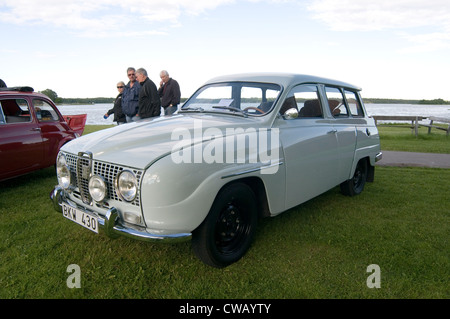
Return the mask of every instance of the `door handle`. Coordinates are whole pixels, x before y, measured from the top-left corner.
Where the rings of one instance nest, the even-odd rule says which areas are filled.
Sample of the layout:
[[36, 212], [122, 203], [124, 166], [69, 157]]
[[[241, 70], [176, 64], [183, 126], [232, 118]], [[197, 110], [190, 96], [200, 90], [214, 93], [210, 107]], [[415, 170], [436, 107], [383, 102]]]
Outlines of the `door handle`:
[[36, 127], [34, 128], [32, 128], [31, 131], [39, 131], [40, 133], [41, 129], [42, 128]]
[[326, 133], [330, 134], [334, 134], [338, 132], [336, 131], [338, 130], [334, 129], [332, 130]]

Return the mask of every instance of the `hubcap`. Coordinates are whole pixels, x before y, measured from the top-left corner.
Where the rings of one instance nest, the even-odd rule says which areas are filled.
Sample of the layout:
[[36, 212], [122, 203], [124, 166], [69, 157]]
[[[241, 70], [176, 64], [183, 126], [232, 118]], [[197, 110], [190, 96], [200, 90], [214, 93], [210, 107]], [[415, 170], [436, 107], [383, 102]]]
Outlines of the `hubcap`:
[[240, 211], [238, 207], [230, 203], [223, 209], [217, 221], [216, 226], [216, 242], [217, 248], [223, 252], [231, 252], [238, 247], [242, 237], [245, 233], [246, 225], [245, 220], [242, 219]]

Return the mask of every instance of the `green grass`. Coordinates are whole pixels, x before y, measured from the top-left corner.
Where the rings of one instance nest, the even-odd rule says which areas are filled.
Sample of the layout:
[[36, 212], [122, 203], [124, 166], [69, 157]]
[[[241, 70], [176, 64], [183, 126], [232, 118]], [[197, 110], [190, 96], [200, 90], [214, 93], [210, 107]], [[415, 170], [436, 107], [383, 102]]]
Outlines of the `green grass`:
[[[409, 151], [414, 152], [441, 153], [450, 154], [450, 136], [446, 136], [446, 132], [432, 128], [431, 134], [428, 134], [428, 128], [424, 127], [419, 127], [419, 133], [417, 137], [413, 134], [411, 129], [406, 128], [407, 125], [400, 124], [396, 125], [384, 125], [382, 124], [378, 126], [381, 142], [381, 146], [383, 150]], [[113, 127], [115, 125], [87, 125], [84, 132], [84, 135], [105, 128]]]
[[[448, 210], [448, 195], [450, 191], [450, 170], [440, 169], [376, 167], [375, 183], [367, 185], [363, 193], [355, 197], [342, 196], [337, 187], [310, 201], [276, 217], [260, 220], [254, 244], [242, 260], [224, 269], [217, 269], [206, 266], [195, 257], [189, 243], [171, 245], [146, 243], [124, 238], [112, 240], [101, 233], [97, 235], [68, 220], [53, 210], [48, 194], [56, 183], [55, 169], [50, 168], [22, 177], [0, 183], [0, 298], [228, 298], [403, 298], [450, 298], [450, 252], [449, 248], [450, 214]], [[369, 274], [365, 271], [370, 264], [379, 264], [381, 271], [381, 289], [369, 289], [365, 283]], [[81, 289], [69, 289], [65, 283], [69, 275], [66, 270], [71, 263], [81, 267]]]
[[388, 150], [432, 153], [441, 153], [450, 154], [450, 136], [446, 136], [446, 132], [434, 128], [431, 130], [431, 134], [428, 134], [428, 128], [424, 127], [419, 128], [419, 133], [417, 137], [412, 132], [412, 130], [401, 124], [397, 125], [382, 125], [384, 124], [378, 126], [380, 137], [381, 148], [384, 150]]

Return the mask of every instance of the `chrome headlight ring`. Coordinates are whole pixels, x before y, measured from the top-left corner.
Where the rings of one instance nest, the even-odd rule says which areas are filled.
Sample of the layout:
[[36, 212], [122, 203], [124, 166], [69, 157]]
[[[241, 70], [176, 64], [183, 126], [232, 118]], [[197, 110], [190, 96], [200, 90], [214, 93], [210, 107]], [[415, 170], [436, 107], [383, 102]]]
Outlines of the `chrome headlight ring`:
[[128, 202], [132, 202], [137, 196], [138, 192], [138, 185], [136, 175], [131, 171], [127, 170], [123, 170], [117, 177], [115, 181], [116, 191], [119, 197]]
[[104, 178], [98, 175], [94, 175], [90, 177], [89, 182], [89, 192], [93, 200], [97, 202], [101, 202], [106, 198], [107, 192], [107, 186], [105, 181]]
[[68, 190], [71, 184], [71, 174], [70, 169], [65, 156], [63, 153], [59, 153], [57, 158], [56, 165], [58, 183], [62, 188]]

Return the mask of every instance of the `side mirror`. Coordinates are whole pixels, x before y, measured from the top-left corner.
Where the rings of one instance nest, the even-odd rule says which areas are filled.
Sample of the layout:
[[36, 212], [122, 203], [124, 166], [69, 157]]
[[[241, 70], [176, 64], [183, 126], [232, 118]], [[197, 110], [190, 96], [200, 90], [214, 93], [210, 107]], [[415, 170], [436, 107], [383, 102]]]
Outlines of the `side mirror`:
[[297, 119], [298, 117], [298, 110], [295, 108], [290, 108], [283, 114], [283, 118], [288, 120]]

